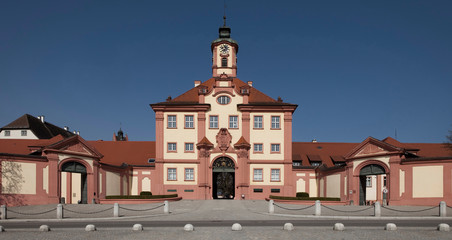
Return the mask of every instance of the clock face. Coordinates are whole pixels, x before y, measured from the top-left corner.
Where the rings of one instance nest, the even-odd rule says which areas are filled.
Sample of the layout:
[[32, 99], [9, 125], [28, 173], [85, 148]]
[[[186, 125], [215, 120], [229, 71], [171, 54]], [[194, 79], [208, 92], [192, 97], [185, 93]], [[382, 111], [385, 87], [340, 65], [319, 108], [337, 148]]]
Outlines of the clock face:
[[229, 46], [225, 44], [222, 44], [220, 47], [220, 51], [222, 54], [226, 54], [229, 53]]

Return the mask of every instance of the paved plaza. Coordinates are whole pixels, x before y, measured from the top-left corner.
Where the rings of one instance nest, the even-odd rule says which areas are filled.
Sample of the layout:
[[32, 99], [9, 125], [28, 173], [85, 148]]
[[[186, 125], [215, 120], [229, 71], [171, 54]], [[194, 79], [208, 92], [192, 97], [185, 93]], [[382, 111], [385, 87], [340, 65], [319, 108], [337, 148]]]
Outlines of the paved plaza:
[[[0, 220], [0, 225], [5, 228], [5, 232], [0, 233], [0, 239], [149, 239], [311, 239], [452, 239], [452, 232], [440, 232], [433, 226], [399, 226], [397, 231], [385, 231], [383, 222], [369, 226], [348, 226], [345, 222], [345, 231], [333, 231], [334, 223], [353, 219], [362, 222], [377, 219], [387, 222], [402, 220], [410, 221], [426, 219], [437, 220], [452, 225], [452, 217], [439, 217], [439, 207], [419, 206], [388, 206], [382, 209], [382, 218], [373, 217], [373, 206], [322, 206], [322, 216], [314, 216], [314, 207], [309, 205], [300, 205], [275, 203], [275, 214], [268, 214], [269, 202], [261, 200], [184, 200], [175, 202], [169, 202], [170, 213], [165, 215], [162, 203], [158, 203], [134, 205], [120, 205], [119, 211], [120, 217], [113, 217], [113, 205], [89, 204], [85, 205], [64, 205], [64, 219], [56, 219], [56, 205], [50, 205], [13, 207], [8, 208], [8, 220]], [[83, 226], [97, 223], [101, 226], [94, 232], [86, 232]], [[283, 230], [283, 222], [294, 222], [294, 231]], [[233, 222], [242, 223], [243, 231], [232, 231], [231, 226]], [[132, 231], [132, 223], [143, 223], [144, 231]], [[194, 225], [195, 231], [187, 232], [183, 230], [184, 225], [189, 223]], [[51, 228], [51, 232], [42, 232], [38, 231], [39, 225], [45, 225]], [[38, 227], [34, 228], [20, 227], [34, 221]], [[54, 227], [65, 223], [72, 223], [73, 227]], [[328, 221], [325, 226], [316, 226], [315, 222]], [[125, 222], [131, 226], [117, 225], [121, 222]], [[452, 215], [452, 208], [448, 208], [449, 216]]]

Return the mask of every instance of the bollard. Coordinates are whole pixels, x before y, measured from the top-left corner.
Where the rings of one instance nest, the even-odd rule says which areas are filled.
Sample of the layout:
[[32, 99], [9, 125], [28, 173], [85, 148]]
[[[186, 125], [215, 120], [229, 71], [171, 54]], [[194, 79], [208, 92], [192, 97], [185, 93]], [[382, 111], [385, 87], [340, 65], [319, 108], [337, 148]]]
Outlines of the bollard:
[[0, 208], [0, 217], [1, 215], [0, 219], [3, 220], [7, 219], [7, 210], [6, 205], [1, 205]]
[[57, 207], [57, 219], [63, 219], [64, 215], [63, 217], [63, 206], [62, 204], [58, 204]]
[[316, 200], [315, 203], [315, 216], [321, 216], [321, 205], [320, 200]]
[[381, 207], [380, 202], [376, 201], [378, 202], [375, 202], [374, 207], [374, 216], [377, 217], [381, 217]]
[[274, 200], [270, 200], [269, 203], [269, 213], [272, 214], [274, 213]]
[[441, 201], [439, 205], [439, 216], [442, 217], [447, 217], [447, 206], [445, 201]]
[[114, 217], [118, 217], [120, 216], [119, 213], [119, 205], [118, 203], [114, 203], [113, 212]]
[[165, 214], [169, 214], [169, 205], [168, 201], [164, 201], [164, 212]]

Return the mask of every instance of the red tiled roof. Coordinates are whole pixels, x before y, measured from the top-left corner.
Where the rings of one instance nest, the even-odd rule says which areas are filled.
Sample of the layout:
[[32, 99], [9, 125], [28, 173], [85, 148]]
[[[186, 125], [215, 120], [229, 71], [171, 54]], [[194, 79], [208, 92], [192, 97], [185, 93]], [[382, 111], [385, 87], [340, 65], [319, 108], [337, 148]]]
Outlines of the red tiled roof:
[[[156, 103], [157, 105], [164, 104], [162, 105], [181, 104], [198, 104], [199, 102], [198, 93], [198, 89], [202, 87], [207, 87], [209, 93], [211, 91], [215, 83], [215, 78], [211, 78], [206, 81], [175, 98], [171, 100], [164, 102]], [[249, 87], [249, 104], [260, 104], [283, 105], [287, 105], [287, 103], [280, 102], [270, 97], [256, 89], [252, 87]], [[244, 86], [248, 86], [248, 84], [244, 82], [237, 78], [233, 78], [232, 83], [236, 91], [240, 93], [240, 88]]]
[[309, 158], [312, 158], [311, 161], [317, 161], [321, 160], [323, 164], [325, 164], [329, 167], [335, 166], [331, 158], [334, 156], [337, 158], [337, 156], [344, 156], [356, 146], [359, 144], [357, 143], [341, 143], [319, 142], [293, 142], [292, 145], [293, 156], [293, 160], [297, 161], [302, 161], [302, 166], [310, 166]]
[[125, 163], [132, 165], [149, 165], [148, 160], [150, 158], [155, 158], [155, 141], [86, 141], [91, 145], [99, 151], [104, 156], [101, 160], [101, 163], [104, 163], [112, 165], [119, 166]]
[[57, 136], [50, 139], [0, 139], [0, 153], [19, 154], [23, 155], [27, 155], [31, 153], [31, 149], [36, 149], [36, 147], [42, 147], [50, 145], [65, 139], [60, 135]]

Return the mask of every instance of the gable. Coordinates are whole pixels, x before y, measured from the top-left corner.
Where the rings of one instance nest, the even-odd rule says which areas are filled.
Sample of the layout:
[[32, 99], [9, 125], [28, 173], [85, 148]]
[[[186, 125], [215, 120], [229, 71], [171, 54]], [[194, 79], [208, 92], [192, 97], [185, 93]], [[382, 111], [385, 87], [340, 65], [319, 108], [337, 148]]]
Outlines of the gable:
[[376, 154], [388, 153], [389, 151], [379, 146], [372, 144], [367, 144], [360, 150], [355, 154], [355, 157], [357, 157]]
[[370, 156], [381, 155], [397, 153], [402, 153], [403, 149], [397, 147], [379, 140], [371, 137], [368, 137], [368, 138], [356, 147], [349, 153], [345, 156], [348, 159], [353, 158], [357, 158]]
[[72, 152], [79, 153], [87, 155], [89, 155], [93, 156], [94, 154], [84, 146], [80, 143], [74, 143], [76, 144], [71, 144], [63, 147], [59, 150], [62, 151]]

